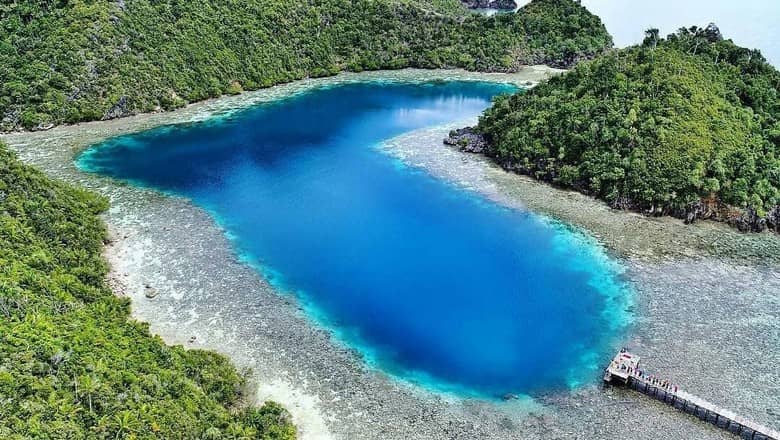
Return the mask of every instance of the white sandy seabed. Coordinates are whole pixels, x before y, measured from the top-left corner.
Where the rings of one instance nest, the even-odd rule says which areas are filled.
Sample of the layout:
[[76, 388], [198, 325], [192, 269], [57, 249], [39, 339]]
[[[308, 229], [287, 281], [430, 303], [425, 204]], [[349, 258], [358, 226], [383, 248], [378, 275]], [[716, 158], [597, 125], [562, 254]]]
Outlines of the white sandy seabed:
[[[110, 281], [116, 292], [133, 300], [133, 317], [150, 323], [151, 329], [170, 343], [215, 350], [230, 356], [240, 368], [251, 368], [258, 403], [270, 398], [288, 407], [303, 439], [439, 439], [464, 438], [530, 439], [663, 438], [730, 439], [729, 434], [633, 392], [587, 385], [570, 392], [538, 397], [535, 401], [493, 402], [435, 393], [368, 368], [357, 353], [335, 340], [331, 333], [311, 323], [293, 297], [275, 291], [257, 272], [235, 256], [228, 238], [209, 214], [187, 202], [77, 171], [72, 157], [86, 147], [111, 136], [135, 132], [165, 124], [197, 121], [323, 86], [358, 81], [488, 80], [524, 84], [538, 81], [555, 72], [539, 66], [511, 75], [409, 70], [340, 75], [334, 78], [307, 80], [192, 105], [178, 111], [2, 136], [26, 160], [54, 176], [95, 189], [110, 198], [111, 208], [105, 217], [114, 239], [105, 252], [112, 266]], [[557, 190], [523, 177], [505, 173], [481, 157], [460, 153], [440, 143], [448, 129], [475, 122], [463, 121], [457, 124], [421, 130], [388, 141], [381, 148], [404, 162], [513, 208], [530, 209], [574, 225], [598, 240], [627, 268], [626, 275], [636, 290], [635, 327], [624, 342], [642, 354], [647, 368], [658, 372], [696, 394], [770, 426], [780, 426], [780, 346], [780, 239], [769, 234], [743, 235], [722, 226], [704, 222], [688, 227], [673, 219], [650, 219], [631, 213], [616, 212], [583, 195]], [[151, 284], [160, 294], [152, 300], [144, 296], [144, 285]]]

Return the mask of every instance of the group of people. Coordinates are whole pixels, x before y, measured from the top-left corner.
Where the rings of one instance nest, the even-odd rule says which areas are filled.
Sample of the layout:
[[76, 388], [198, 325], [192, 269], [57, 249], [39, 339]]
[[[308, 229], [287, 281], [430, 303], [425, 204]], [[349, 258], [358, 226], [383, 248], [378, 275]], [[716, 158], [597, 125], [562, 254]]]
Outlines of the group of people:
[[631, 368], [633, 367], [627, 367], [628, 372], [629, 374], [641, 379], [648, 383], [662, 388], [668, 391], [677, 392], [678, 390], [678, 386], [671, 383], [667, 379], [662, 379], [652, 375], [646, 375], [642, 370]]
[[[638, 368], [638, 361], [636, 364], [637, 368], [621, 363], [620, 364], [613, 360], [613, 367], [619, 367], [620, 370], [627, 371], [628, 374], [640, 379], [652, 385], [660, 387], [668, 391], [676, 393], [678, 390], [678, 386], [671, 383], [668, 380], [662, 379], [652, 375], [647, 375], [645, 372]], [[627, 353], [627, 351], [624, 347], [619, 353]]]

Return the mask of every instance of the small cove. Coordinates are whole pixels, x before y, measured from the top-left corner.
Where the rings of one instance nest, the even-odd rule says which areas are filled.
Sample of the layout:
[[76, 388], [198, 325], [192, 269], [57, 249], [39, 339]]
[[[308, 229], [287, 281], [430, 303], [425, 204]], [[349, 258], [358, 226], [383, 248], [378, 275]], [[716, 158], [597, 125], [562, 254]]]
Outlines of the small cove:
[[78, 160], [80, 168], [191, 199], [209, 211], [226, 230], [243, 259], [258, 268], [280, 291], [297, 294], [310, 316], [338, 332], [339, 338], [362, 353], [371, 365], [413, 381], [462, 393], [499, 396], [506, 392], [533, 393], [565, 388], [593, 380], [616, 332], [623, 331], [627, 316], [623, 313], [626, 287], [620, 279], [620, 267], [593, 241], [575, 230], [532, 213], [506, 209], [396, 162], [374, 148], [382, 140], [412, 130], [476, 116], [495, 94], [511, 91], [510, 86], [473, 81], [421, 84], [369, 83], [323, 88], [223, 117], [192, 124], [164, 127], [134, 135], [111, 139], [85, 152]]

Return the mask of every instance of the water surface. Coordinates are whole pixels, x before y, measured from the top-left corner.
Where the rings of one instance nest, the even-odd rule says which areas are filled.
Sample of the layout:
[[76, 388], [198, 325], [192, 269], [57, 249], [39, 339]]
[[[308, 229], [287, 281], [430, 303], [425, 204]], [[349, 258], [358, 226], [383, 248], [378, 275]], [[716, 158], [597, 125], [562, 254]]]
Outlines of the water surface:
[[373, 82], [324, 88], [203, 122], [164, 127], [107, 141], [84, 152], [77, 161], [83, 169], [185, 197], [208, 210], [226, 230], [242, 257], [257, 267], [282, 292], [297, 295], [311, 318], [333, 330], [342, 341], [361, 352], [369, 364], [423, 385], [468, 394], [500, 396], [506, 393], [533, 393], [559, 390], [597, 380], [599, 367], [626, 323], [626, 293], [617, 266], [594, 241], [573, 229], [528, 212], [507, 209], [402, 164], [376, 148], [380, 142], [404, 132], [474, 117], [489, 105], [491, 97], [514, 90], [510, 86], [490, 83], [456, 82], [422, 84]]

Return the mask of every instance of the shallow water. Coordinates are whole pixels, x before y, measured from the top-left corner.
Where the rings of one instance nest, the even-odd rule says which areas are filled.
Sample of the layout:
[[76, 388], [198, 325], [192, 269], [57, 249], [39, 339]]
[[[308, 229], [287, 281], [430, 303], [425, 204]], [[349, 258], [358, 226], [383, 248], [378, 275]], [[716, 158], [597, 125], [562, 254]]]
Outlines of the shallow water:
[[610, 354], [612, 338], [621, 334], [630, 318], [624, 311], [627, 294], [619, 265], [609, 259], [598, 245], [582, 233], [528, 212], [507, 209], [404, 165], [375, 148], [381, 141], [411, 130], [474, 117], [487, 107], [492, 96], [513, 90], [505, 85], [471, 82], [395, 84], [373, 82], [325, 88], [206, 122], [164, 127], [134, 135], [115, 138], [85, 152], [77, 161], [81, 168], [186, 197], [209, 210], [230, 235], [238, 252], [283, 291], [296, 294], [311, 317], [334, 330], [340, 339], [361, 352], [369, 364], [427, 386], [469, 394], [499, 396], [505, 393], [534, 393], [562, 389], [597, 380], [600, 361]]

